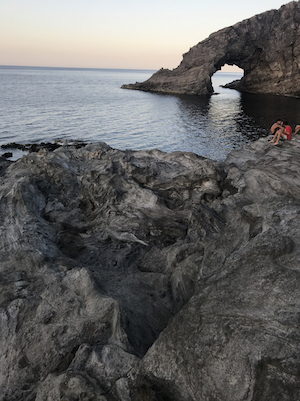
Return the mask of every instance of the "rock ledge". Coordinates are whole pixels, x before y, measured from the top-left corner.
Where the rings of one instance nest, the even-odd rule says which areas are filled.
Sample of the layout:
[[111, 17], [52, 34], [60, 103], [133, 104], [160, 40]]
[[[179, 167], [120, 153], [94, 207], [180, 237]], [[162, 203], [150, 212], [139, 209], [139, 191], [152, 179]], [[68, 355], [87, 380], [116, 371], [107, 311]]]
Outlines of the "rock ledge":
[[158, 151], [119, 151], [103, 143], [64, 147], [51, 151], [33, 152], [15, 162], [0, 161], [1, 264], [0, 269], [0, 401], [32, 400], [171, 401], [198, 401], [204, 399], [232, 400], [297, 400], [300, 395], [299, 365], [300, 253], [300, 141], [296, 137], [275, 147], [264, 138], [229, 154], [225, 162], [213, 162], [188, 152], [165, 153]]

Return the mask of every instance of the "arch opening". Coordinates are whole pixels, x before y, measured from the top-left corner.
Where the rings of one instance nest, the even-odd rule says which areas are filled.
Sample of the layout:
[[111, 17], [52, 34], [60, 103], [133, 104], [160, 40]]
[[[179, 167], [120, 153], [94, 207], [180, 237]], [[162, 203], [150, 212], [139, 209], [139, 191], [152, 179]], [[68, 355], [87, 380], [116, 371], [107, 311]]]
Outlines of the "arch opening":
[[230, 64], [226, 64], [221, 67], [221, 72], [229, 72], [244, 73], [244, 70], [236, 65], [235, 64], [229, 65]]
[[223, 87], [231, 89], [236, 89], [238, 84], [243, 77], [244, 75], [244, 70], [236, 65], [234, 64], [225, 64], [219, 68], [213, 75], [211, 78], [213, 87], [214, 93], [218, 93], [218, 88]]

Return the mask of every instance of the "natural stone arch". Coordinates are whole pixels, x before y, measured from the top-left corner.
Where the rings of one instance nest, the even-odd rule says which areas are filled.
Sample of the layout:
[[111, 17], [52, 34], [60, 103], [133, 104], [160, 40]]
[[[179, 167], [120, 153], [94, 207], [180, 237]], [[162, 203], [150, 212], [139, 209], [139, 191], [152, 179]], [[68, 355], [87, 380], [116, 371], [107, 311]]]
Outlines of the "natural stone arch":
[[183, 57], [181, 64], [173, 70], [161, 69], [145, 82], [125, 85], [121, 88], [183, 94], [205, 95], [213, 93], [211, 76], [225, 64], [234, 64], [244, 70], [244, 75], [238, 86], [238, 89], [255, 93], [265, 93], [300, 97], [300, 2], [291, 2], [277, 10], [272, 10], [258, 15], [212, 34], [206, 39], [190, 49]]

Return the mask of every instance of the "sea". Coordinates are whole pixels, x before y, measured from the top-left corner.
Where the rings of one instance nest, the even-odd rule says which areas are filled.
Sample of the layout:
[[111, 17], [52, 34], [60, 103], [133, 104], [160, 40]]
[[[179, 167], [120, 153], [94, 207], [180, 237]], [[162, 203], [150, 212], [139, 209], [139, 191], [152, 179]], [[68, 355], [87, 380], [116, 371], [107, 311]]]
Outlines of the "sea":
[[[215, 93], [210, 96], [195, 96], [152, 93], [120, 88], [124, 84], [142, 82], [148, 79], [155, 71], [149, 70], [63, 68], [0, 66], [0, 146], [12, 143], [27, 144], [59, 141], [66, 143], [81, 141], [91, 143], [102, 141], [113, 147], [121, 150], [130, 149], [134, 150], [159, 149], [165, 152], [182, 151], [193, 152], [201, 156], [215, 160], [224, 160], [231, 150], [240, 148], [245, 144], [268, 135], [270, 127], [277, 118], [287, 120], [292, 127], [300, 123], [300, 99], [278, 96], [250, 94], [223, 88], [225, 84], [241, 78], [242, 73], [218, 71], [212, 78]], [[14, 149], [11, 161], [21, 157], [23, 153]], [[0, 147], [0, 155], [10, 150]]]

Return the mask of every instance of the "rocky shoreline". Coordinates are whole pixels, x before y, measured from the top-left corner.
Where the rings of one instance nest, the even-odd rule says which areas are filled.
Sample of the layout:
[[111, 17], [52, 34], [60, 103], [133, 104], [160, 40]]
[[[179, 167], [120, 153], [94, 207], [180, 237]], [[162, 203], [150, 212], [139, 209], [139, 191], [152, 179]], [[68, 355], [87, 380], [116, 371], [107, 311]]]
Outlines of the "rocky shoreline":
[[14, 142], [9, 143], [1, 145], [1, 150], [2, 148], [8, 151], [0, 155], [3, 158], [8, 159], [13, 157], [15, 151], [20, 151], [22, 152], [21, 156], [25, 155], [29, 153], [43, 151], [53, 151], [63, 146], [76, 146], [76, 149], [87, 145], [87, 143], [81, 141], [77, 141], [69, 143], [62, 143], [62, 141], [57, 141], [53, 143], [51, 142], [32, 143], [26, 144], [22, 144]]
[[229, 154], [225, 162], [215, 162], [187, 152], [134, 151], [113, 149], [104, 143], [60, 146], [53, 150], [42, 147], [14, 162], [0, 159], [1, 262], [0, 269], [0, 400], [53, 401], [60, 400], [147, 401], [252, 400], [298, 400], [300, 395], [299, 365], [300, 245], [300, 141], [296, 137], [275, 147], [263, 138]]

